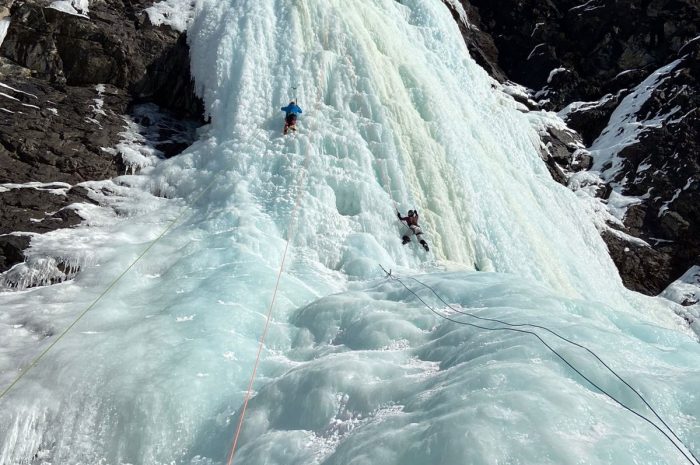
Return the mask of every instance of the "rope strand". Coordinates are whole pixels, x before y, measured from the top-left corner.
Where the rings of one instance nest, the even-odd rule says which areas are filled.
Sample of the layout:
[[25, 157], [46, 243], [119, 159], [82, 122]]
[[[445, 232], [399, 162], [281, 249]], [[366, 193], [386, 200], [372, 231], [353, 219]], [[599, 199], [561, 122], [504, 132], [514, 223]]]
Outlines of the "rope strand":
[[[234, 437], [232, 446], [227, 461], [227, 465], [231, 465], [233, 462], [249, 401], [252, 396], [253, 385], [255, 380], [265, 340], [268, 332], [274, 306], [290, 243], [293, 236], [294, 223], [296, 218], [296, 213], [300, 205], [304, 189], [300, 189], [292, 213], [286, 243], [272, 296], [271, 302], [268, 309], [265, 325], [260, 340], [256, 358], [244, 401], [241, 413]], [[309, 158], [307, 151], [304, 167], [300, 171], [299, 178], [299, 185], [301, 186], [303, 181], [305, 169]]]
[[[413, 277], [409, 278], [430, 290], [442, 303], [455, 312], [481, 320], [495, 322], [512, 327], [528, 327], [541, 329], [566, 342], [584, 350], [596, 359], [614, 376], [631, 390], [650, 410], [654, 415], [668, 430], [674, 438], [682, 444], [683, 442], [672, 429], [649, 403], [638, 390], [633, 387], [630, 383], [623, 378], [594, 352], [590, 349], [576, 342], [571, 340], [544, 326], [533, 324], [515, 324], [492, 318], [481, 317], [477, 315], [457, 309], [449, 304], [430, 286]], [[699, 464], [700, 462], [690, 449], [684, 445], [688, 451]]]
[[[294, 230], [298, 211], [301, 205], [301, 200], [305, 191], [304, 179], [309, 165], [311, 151], [308, 146], [303, 165], [299, 170], [295, 184], [299, 186], [299, 190], [296, 197], [295, 204], [291, 213], [285, 248], [282, 257], [270, 305], [268, 309], [265, 325], [261, 337], [252, 373], [249, 382], [241, 412], [234, 436], [232, 445], [227, 457], [226, 465], [232, 465], [235, 457], [249, 402], [252, 397], [253, 386], [256, 376], [266, 337], [268, 332], [274, 306], [286, 260], [289, 246], [294, 236]], [[321, 105], [321, 91], [317, 87], [317, 100], [314, 108], [317, 110]], [[315, 127], [316, 131], [312, 131], [308, 141], [310, 146], [313, 138], [318, 132], [318, 120], [315, 120]], [[321, 67], [321, 82], [324, 82], [325, 71]], [[296, 100], [296, 89], [298, 85], [295, 89], [295, 102]]]
[[[427, 308], [438, 317], [457, 324], [468, 326], [487, 331], [508, 331], [531, 335], [538, 339], [544, 346], [561, 360], [577, 374], [597, 390], [617, 404], [621, 407], [648, 423], [661, 433], [681, 454], [692, 465], [696, 465], [700, 463], [690, 449], [684, 444], [667, 424], [661, 420], [664, 425], [678, 441], [689, 452], [689, 457], [670, 436], [654, 422], [645, 416], [637, 412], [620, 401], [585, 375], [570, 362], [545, 341], [535, 332], [515, 328], [510, 326], [497, 328], [491, 328], [457, 320], [444, 315], [436, 310], [421, 298], [418, 294], [405, 284], [401, 278], [397, 277], [380, 265], [380, 268], [386, 273], [387, 278], [398, 282]], [[461, 313], [448, 304], [439, 296], [439, 300], [444, 303], [451, 309]], [[481, 319], [494, 321], [504, 324], [509, 325], [509, 323], [505, 323], [498, 320], [475, 317]], [[430, 289], [434, 294], [438, 295], [434, 289]], [[543, 327], [542, 328], [554, 334], [554, 332]], [[417, 279], [411, 277], [414, 281], [419, 282]], [[629, 385], [618, 376], [625, 384]], [[608, 367], [609, 371], [615, 371]], [[425, 287], [430, 287], [422, 283]], [[691, 460], [691, 456], [696, 461]], [[640, 397], [642, 396], [637, 392]], [[575, 343], [574, 344], [583, 347]]]
[[65, 328], [53, 342], [27, 365], [21, 372], [0, 394], [0, 400], [7, 395], [14, 386], [31, 370], [42, 360], [44, 356], [58, 344], [68, 332], [112, 290], [118, 283], [151, 249], [157, 243], [163, 238], [184, 215], [186, 211], [200, 199], [213, 185], [217, 178], [215, 175], [211, 182], [205, 188], [195, 199], [184, 207], [181, 211], [168, 225], [137, 257], [120, 275], [116, 277], [100, 295], [85, 309], [78, 315], [69, 326]]

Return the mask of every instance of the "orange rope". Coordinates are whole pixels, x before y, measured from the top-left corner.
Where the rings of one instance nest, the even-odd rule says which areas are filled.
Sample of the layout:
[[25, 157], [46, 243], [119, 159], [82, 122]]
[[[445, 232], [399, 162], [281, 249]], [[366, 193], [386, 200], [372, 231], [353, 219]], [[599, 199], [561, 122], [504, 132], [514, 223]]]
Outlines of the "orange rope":
[[265, 340], [267, 335], [274, 305], [282, 275], [289, 247], [293, 234], [295, 220], [297, 211], [301, 203], [301, 199], [305, 191], [303, 187], [303, 179], [308, 166], [311, 151], [307, 149], [305, 160], [302, 168], [299, 173], [297, 183], [300, 187], [293, 210], [291, 215], [290, 224], [287, 235], [287, 241], [282, 258], [271, 302], [267, 314], [266, 321], [259, 345], [256, 358], [239, 420], [235, 434], [232, 447], [227, 460], [227, 465], [231, 465], [233, 461], [249, 401], [252, 396], [252, 390]]
[[[232, 465], [237, 448], [238, 443], [249, 401], [252, 395], [252, 390], [264, 344], [268, 331], [274, 305], [286, 259], [289, 246], [293, 236], [294, 225], [297, 212], [301, 203], [301, 199], [305, 191], [303, 183], [303, 178], [308, 168], [310, 157], [310, 149], [307, 150], [303, 166], [299, 173], [296, 184], [300, 186], [290, 220], [290, 227], [287, 234], [287, 243], [282, 258], [271, 302], [268, 311], [265, 325], [258, 349], [255, 362], [235, 434], [230, 452], [227, 461], [227, 465]], [[321, 106], [321, 93], [319, 89], [317, 97], [316, 110]], [[324, 82], [325, 72], [321, 67], [321, 78], [320, 82]], [[314, 135], [319, 131], [313, 131], [309, 141]], [[315, 127], [318, 129], [318, 122]]]

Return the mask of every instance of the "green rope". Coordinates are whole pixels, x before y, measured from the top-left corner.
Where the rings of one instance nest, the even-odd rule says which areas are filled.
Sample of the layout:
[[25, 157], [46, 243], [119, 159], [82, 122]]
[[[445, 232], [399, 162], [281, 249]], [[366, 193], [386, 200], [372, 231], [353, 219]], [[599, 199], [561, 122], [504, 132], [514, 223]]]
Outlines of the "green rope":
[[49, 346], [36, 357], [32, 361], [29, 365], [22, 369], [20, 374], [14, 380], [0, 395], [0, 401], [31, 369], [36, 366], [47, 353], [77, 324], [89, 311], [93, 309], [96, 305], [109, 291], [113, 289], [120, 280], [141, 260], [151, 248], [163, 238], [184, 215], [191, 205], [196, 204], [201, 198], [211, 187], [216, 179], [216, 176], [203, 191], [189, 204], [184, 207], [180, 213], [161, 233], [158, 237], [151, 242], [148, 246], [119, 276], [85, 309], [79, 315]]

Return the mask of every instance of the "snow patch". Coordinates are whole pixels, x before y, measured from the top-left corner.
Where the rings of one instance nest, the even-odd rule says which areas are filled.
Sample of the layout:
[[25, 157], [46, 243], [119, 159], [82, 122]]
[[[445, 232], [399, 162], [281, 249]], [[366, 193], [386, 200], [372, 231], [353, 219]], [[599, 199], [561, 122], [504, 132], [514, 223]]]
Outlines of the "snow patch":
[[698, 265], [692, 267], [677, 280], [668, 286], [668, 288], [662, 292], [661, 296], [680, 304], [685, 305], [689, 303], [696, 306], [700, 301], [700, 266]]
[[545, 25], [545, 23], [543, 22], [537, 22], [534, 27], [530, 37], [534, 37], [535, 35], [541, 27]]
[[0, 184], [0, 192], [6, 192], [15, 189], [24, 189], [29, 188], [46, 192], [56, 195], [66, 195], [67, 191], [72, 187], [70, 184], [62, 182], [40, 183], [42, 182], [31, 182], [22, 184], [12, 183], [8, 183]]
[[684, 189], [677, 189], [674, 193], [671, 199], [665, 202], [664, 203], [660, 208], [658, 213], [658, 217], [662, 217], [669, 208], [669, 205], [676, 200]]
[[636, 68], [631, 69], [625, 70], [617, 74], [613, 79], [614, 80], [631, 73], [634, 72], [638, 71], [638, 69]]
[[529, 111], [528, 107], [519, 101], [526, 101], [533, 108], [537, 108], [538, 104], [531, 97], [531, 93], [530, 89], [516, 83], [507, 80], [504, 84], [496, 83], [494, 84], [499, 90], [515, 101], [515, 108], [523, 112]]
[[615, 97], [613, 94], [607, 94], [597, 101], [589, 102], [583, 102], [581, 101], [573, 102], [568, 105], [563, 109], [558, 112], [558, 114], [562, 119], [566, 120], [569, 114], [573, 112], [584, 111], [588, 111], [603, 106]]
[[96, 125], [101, 129], [102, 127], [99, 121], [99, 117], [107, 116], [103, 108], [104, 106], [104, 99], [103, 95], [106, 89], [103, 84], [98, 84], [95, 88], [97, 96], [94, 100], [93, 98], [94, 104], [89, 107], [92, 109], [92, 117], [88, 116], [85, 119], [85, 121]]
[[587, 2], [582, 4], [575, 7], [570, 8], [569, 12], [580, 11], [593, 11], [602, 8], [602, 6], [598, 5], [598, 1], [596, 0], [591, 0]]
[[660, 295], [662, 297], [677, 303], [684, 307], [680, 309], [676, 309], [676, 312], [686, 320], [696, 334], [700, 335], [700, 266], [697, 265], [692, 267], [683, 275], [677, 280], [668, 286]]
[[50, 4], [49, 7], [50, 8], [69, 14], [85, 18], [88, 18], [87, 13], [89, 12], [88, 8], [89, 4], [89, 0], [57, 0]]
[[16, 101], [18, 101], [20, 100], [3, 92], [0, 92], [0, 96], [2, 96], [9, 99]]
[[541, 44], [537, 44], [531, 51], [527, 58], [527, 60], [530, 60], [536, 52], [540, 49], [547, 46], [546, 45], [545, 43], [539, 43]]
[[[567, 126], [564, 120], [559, 117], [556, 113], [542, 110], [543, 111], [532, 111], [527, 113], [527, 117], [531, 125], [541, 136], [548, 134], [548, 127], [572, 134], [572, 138], [576, 133]], [[579, 148], [584, 148], [583, 144], [578, 144]]]
[[623, 221], [628, 208], [633, 205], [636, 205], [642, 203], [642, 199], [631, 196], [625, 196], [616, 191], [612, 190], [607, 201], [608, 209], [612, 215], [621, 221]]
[[7, 33], [10, 24], [10, 20], [9, 16], [4, 18], [0, 19], [0, 46], [1, 46]]
[[[6, 84], [0, 82], [0, 87], [2, 87], [6, 89], [8, 89], [14, 92], [23, 94], [31, 97], [35, 99], [39, 99], [36, 95], [17, 89]], [[0, 43], [1, 45], [1, 40]]]
[[180, 32], [184, 32], [186, 30], [193, 19], [195, 3], [191, 0], [165, 0], [154, 4], [145, 10], [151, 23], [156, 26], [167, 25]]
[[547, 83], [550, 84], [555, 75], [567, 71], [567, 69], [562, 67], [560, 67], [552, 70], [551, 70], [547, 79]]
[[643, 240], [630, 235], [618, 229], [624, 227], [623, 220], [628, 207], [641, 202], [641, 198], [624, 196], [614, 191], [610, 195], [607, 202], [598, 196], [599, 192], [605, 188], [605, 183], [596, 172], [586, 171], [580, 171], [571, 175], [568, 182], [568, 187], [575, 192], [597, 228], [601, 232], [606, 231], [628, 242], [641, 246], [648, 247], [648, 243]]
[[624, 98], [618, 107], [614, 111], [606, 128], [590, 148], [594, 161], [593, 169], [601, 172], [601, 177], [607, 181], [612, 180], [622, 167], [623, 161], [618, 155], [624, 148], [637, 142], [640, 134], [647, 127], [658, 127], [677, 111], [672, 110], [669, 114], [657, 116], [648, 120], [640, 121], [637, 115], [644, 104], [650, 97], [656, 88], [666, 79], [666, 75], [676, 67], [680, 61], [679, 59], [657, 70], [635, 88], [633, 92]]
[[469, 28], [471, 28], [471, 25], [469, 21], [466, 13], [462, 4], [457, 0], [444, 0], [450, 7], [456, 11], [460, 19], [460, 22]]

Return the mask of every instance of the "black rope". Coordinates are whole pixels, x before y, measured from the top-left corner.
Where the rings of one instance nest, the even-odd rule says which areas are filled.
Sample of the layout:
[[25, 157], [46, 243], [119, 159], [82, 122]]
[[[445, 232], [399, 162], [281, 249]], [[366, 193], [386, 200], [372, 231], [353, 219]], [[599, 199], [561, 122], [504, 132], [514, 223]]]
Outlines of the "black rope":
[[[648, 423], [665, 436], [682, 455], [687, 461], [693, 465], [700, 463], [690, 450], [673, 432], [663, 420], [661, 420], [677, 440], [685, 447], [696, 462], [693, 462], [690, 458], [666, 432], [655, 423], [645, 416], [637, 412], [620, 401], [613, 396], [586, 376], [553, 348], [535, 332], [521, 329], [517, 329], [511, 326], [526, 326], [539, 327], [535, 325], [513, 325], [494, 319], [489, 319], [481, 317], [475, 317], [484, 320], [498, 322], [502, 324], [510, 325], [509, 327], [491, 328], [471, 323], [456, 320], [440, 313], [423, 300], [418, 294], [405, 284], [401, 278], [397, 277], [380, 265], [381, 268], [386, 274], [389, 279], [399, 282], [403, 287], [416, 297], [422, 304], [438, 317], [454, 323], [479, 329], [489, 331], [508, 331], [531, 335], [538, 339], [543, 345], [592, 386], [621, 407]], [[462, 314], [473, 316], [465, 312], [461, 312], [455, 309], [448, 304], [444, 304]], [[421, 282], [425, 287], [430, 288], [435, 295], [439, 295], [434, 290]], [[556, 335], [553, 331], [540, 327]], [[418, 282], [417, 278], [410, 278]], [[446, 302], [438, 296], [443, 303]], [[615, 371], [608, 367], [609, 371]], [[581, 346], [572, 342], [575, 345]]]
[[498, 319], [482, 317], [453, 307], [448, 303], [430, 286], [413, 277], [409, 278], [428, 289], [444, 304], [455, 312], [481, 320], [495, 322], [512, 327], [528, 327], [541, 329], [566, 342], [582, 349], [586, 351], [596, 359], [614, 376], [631, 390], [650, 410], [659, 421], [666, 427], [673, 437], [685, 447], [696, 462], [700, 462], [689, 447], [685, 445], [675, 432], [663, 419], [638, 390], [633, 387], [630, 383], [623, 378], [594, 352], [590, 349], [576, 342], [571, 340], [544, 326], [533, 324], [516, 324], [503, 321]]

